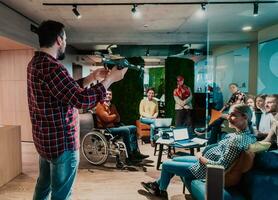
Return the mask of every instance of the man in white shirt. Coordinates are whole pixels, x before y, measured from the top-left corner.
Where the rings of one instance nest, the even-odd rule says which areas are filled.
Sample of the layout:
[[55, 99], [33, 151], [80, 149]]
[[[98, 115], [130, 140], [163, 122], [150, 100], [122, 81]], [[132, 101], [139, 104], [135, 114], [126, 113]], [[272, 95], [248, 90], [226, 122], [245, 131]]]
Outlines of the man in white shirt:
[[266, 112], [271, 113], [273, 117], [271, 121], [271, 129], [268, 133], [267, 137], [263, 140], [266, 141], [270, 141], [272, 144], [272, 149], [277, 149], [278, 144], [278, 95], [276, 94], [274, 95], [268, 95], [266, 98], [265, 102], [265, 106]]

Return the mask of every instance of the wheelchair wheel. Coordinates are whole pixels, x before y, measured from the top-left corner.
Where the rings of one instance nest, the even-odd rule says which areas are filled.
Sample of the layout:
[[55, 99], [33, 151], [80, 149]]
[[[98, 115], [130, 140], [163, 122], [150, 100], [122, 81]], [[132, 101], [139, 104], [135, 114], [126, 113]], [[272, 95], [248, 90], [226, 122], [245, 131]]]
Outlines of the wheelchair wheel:
[[109, 154], [108, 143], [106, 139], [102, 133], [98, 131], [94, 130], [94, 131], [87, 133], [84, 137], [81, 144], [82, 152], [87, 161], [95, 165], [100, 165], [104, 163], [105, 163], [108, 158]]

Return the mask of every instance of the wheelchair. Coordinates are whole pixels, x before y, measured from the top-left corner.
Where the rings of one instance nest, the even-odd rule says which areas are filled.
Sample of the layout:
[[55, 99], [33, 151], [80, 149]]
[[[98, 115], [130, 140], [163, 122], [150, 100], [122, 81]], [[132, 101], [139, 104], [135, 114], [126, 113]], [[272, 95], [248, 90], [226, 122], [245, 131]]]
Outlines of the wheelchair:
[[[119, 136], [114, 136], [106, 129], [92, 128], [90, 131], [85, 134], [81, 142], [81, 151], [86, 160], [92, 164], [97, 166], [102, 165], [106, 162], [109, 157], [109, 156], [117, 158], [116, 159], [116, 167], [119, 168], [123, 168], [124, 166], [122, 161], [124, 158], [128, 158], [128, 154], [126, 148], [126, 146]], [[91, 114], [94, 126], [96, 124], [95, 115], [96, 114]], [[91, 118], [90, 116], [89, 119]]]

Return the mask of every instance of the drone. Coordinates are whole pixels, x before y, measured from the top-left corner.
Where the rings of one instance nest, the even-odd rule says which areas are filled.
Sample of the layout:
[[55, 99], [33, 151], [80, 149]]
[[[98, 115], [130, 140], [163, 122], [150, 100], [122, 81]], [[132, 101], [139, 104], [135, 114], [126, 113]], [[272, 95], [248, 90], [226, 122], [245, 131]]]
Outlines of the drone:
[[116, 66], [118, 70], [120, 70], [124, 68], [129, 68], [127, 69], [135, 70], [140, 72], [140, 77], [142, 77], [144, 73], [144, 65], [136, 65], [132, 64], [124, 57], [117, 55], [113, 55], [111, 50], [111, 46], [113, 45], [109, 45], [106, 50], [105, 53], [101, 52], [95, 52], [95, 55], [100, 57], [101, 59], [101, 61], [106, 69], [111, 69]]

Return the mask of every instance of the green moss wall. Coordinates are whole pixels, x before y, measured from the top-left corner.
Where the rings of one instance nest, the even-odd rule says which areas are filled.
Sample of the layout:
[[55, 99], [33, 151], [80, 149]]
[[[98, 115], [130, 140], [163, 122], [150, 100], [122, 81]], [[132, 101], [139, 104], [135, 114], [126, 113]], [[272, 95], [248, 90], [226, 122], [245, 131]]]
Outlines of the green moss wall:
[[[135, 124], [135, 120], [140, 118], [139, 117], [139, 105], [140, 101], [143, 97], [143, 77], [140, 76], [140, 72], [133, 70], [128, 70], [123, 80], [113, 84], [111, 87], [113, 94], [113, 102], [116, 106], [119, 113], [121, 117], [121, 121], [126, 124], [128, 125]], [[145, 61], [140, 57], [134, 57], [132, 58], [128, 58], [129, 62], [136, 65], [141, 64]]]
[[161, 79], [165, 80], [165, 69], [164, 67], [161, 67], [157, 68], [150, 68], [149, 71], [149, 83], [150, 87], [156, 88], [155, 89], [157, 99], [158, 98], [160, 98], [163, 92], [162, 88], [160, 88], [161, 83]]

